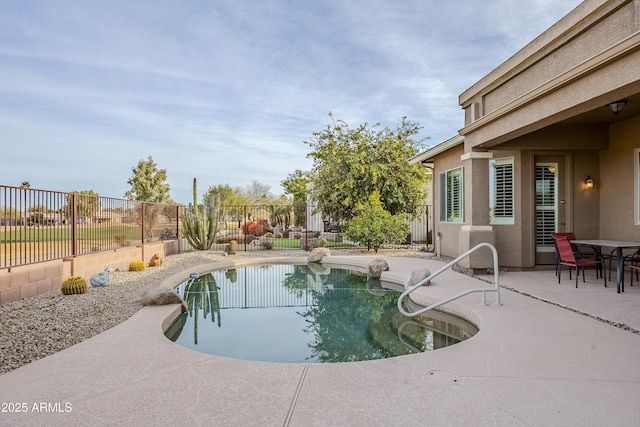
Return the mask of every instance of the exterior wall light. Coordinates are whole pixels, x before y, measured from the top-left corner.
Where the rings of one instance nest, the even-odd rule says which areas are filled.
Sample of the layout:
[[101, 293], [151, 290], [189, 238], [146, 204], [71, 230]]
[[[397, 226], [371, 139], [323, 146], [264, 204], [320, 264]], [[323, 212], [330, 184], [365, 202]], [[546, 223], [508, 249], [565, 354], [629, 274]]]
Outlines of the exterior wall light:
[[588, 176], [587, 176], [584, 182], [585, 188], [585, 189], [590, 190], [594, 187], [594, 182], [590, 175]]
[[608, 104], [609, 109], [616, 115], [617, 115], [621, 112], [623, 108], [627, 103], [628, 102], [626, 99], [622, 99]]

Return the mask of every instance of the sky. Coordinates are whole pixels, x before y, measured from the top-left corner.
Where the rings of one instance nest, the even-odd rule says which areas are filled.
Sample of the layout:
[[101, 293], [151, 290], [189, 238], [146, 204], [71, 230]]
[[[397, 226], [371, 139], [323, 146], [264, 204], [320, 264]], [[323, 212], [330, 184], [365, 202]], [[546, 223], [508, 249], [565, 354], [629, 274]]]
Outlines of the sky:
[[458, 104], [458, 96], [580, 4], [580, 0], [448, 0], [233, 0], [45, 0], [0, 0], [0, 185], [17, 186], [27, 180], [32, 188], [59, 191], [92, 190], [105, 197], [123, 198], [136, 165], [151, 156], [159, 169], [165, 169], [173, 201], [187, 204], [192, 198], [192, 180], [197, 177], [199, 198], [210, 186], [248, 187], [253, 181], [268, 185], [275, 196], [284, 193], [280, 183], [296, 170], [311, 170], [309, 141], [332, 122], [329, 113], [353, 127], [366, 123], [394, 129], [404, 117], [422, 127], [416, 138], [431, 147], [454, 136], [463, 125], [463, 111]]

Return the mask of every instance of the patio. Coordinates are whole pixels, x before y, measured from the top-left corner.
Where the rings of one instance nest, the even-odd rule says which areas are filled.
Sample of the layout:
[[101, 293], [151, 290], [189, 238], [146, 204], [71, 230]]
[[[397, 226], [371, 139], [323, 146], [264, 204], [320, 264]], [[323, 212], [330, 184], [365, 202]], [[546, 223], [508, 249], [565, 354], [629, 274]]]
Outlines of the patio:
[[[489, 306], [480, 305], [480, 294], [472, 294], [450, 304], [447, 308], [473, 317], [481, 331], [468, 341], [433, 352], [376, 361], [333, 364], [284, 364], [241, 361], [193, 352], [166, 340], [162, 333], [162, 322], [176, 310], [176, 306], [146, 307], [119, 326], [75, 346], [0, 376], [0, 402], [26, 402], [27, 413], [2, 413], [0, 426], [45, 425], [161, 425], [190, 424], [203, 425], [318, 426], [337, 425], [507, 425], [564, 426], [640, 425], [640, 333], [640, 286], [626, 287], [626, 292], [618, 295], [614, 286], [606, 288], [590, 273], [578, 289], [568, 277], [559, 285], [552, 269], [523, 272], [506, 272], [500, 275], [502, 306], [493, 305], [492, 294], [488, 295]], [[493, 280], [493, 275], [472, 278], [449, 270], [421, 290], [417, 298], [427, 300], [449, 296], [466, 288], [483, 286], [482, 280]], [[428, 267], [434, 272], [442, 263], [418, 258], [386, 257], [391, 271], [384, 273], [394, 280], [405, 280], [414, 269]], [[326, 264], [366, 266], [372, 256], [331, 256]], [[625, 324], [636, 333], [610, 324]]]

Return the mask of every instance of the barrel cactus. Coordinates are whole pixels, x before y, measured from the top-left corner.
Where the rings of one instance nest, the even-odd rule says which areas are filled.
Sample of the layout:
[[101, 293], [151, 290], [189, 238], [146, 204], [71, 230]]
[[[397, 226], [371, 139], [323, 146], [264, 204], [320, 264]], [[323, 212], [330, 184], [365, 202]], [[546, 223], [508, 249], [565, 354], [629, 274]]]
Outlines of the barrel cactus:
[[143, 261], [139, 260], [133, 260], [129, 265], [129, 271], [145, 271], [146, 267], [145, 263]]
[[238, 245], [236, 240], [231, 240], [229, 243], [229, 247], [228, 254], [232, 255], [236, 254]]
[[65, 280], [64, 280], [61, 286], [61, 290], [64, 295], [78, 294], [82, 294], [86, 293], [88, 289], [88, 285], [87, 281], [83, 278], [79, 276], [72, 276]]

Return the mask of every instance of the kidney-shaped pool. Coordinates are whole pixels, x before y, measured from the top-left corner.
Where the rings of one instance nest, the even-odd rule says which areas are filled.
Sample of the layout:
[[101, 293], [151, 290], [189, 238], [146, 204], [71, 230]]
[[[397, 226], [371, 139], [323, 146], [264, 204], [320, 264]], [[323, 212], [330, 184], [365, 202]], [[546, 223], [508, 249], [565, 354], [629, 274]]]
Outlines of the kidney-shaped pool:
[[176, 319], [166, 333], [167, 337], [180, 345], [205, 353], [239, 359], [275, 362], [314, 362], [323, 363], [373, 360], [429, 351], [458, 343], [476, 334], [477, 328], [466, 320], [438, 311], [430, 312], [428, 317], [408, 318], [399, 313], [396, 304], [400, 293], [395, 285], [370, 278], [357, 271], [335, 268], [329, 269], [317, 264], [302, 265], [272, 264], [199, 273], [177, 286], [177, 291], [190, 307]]

